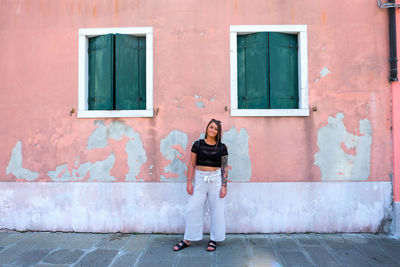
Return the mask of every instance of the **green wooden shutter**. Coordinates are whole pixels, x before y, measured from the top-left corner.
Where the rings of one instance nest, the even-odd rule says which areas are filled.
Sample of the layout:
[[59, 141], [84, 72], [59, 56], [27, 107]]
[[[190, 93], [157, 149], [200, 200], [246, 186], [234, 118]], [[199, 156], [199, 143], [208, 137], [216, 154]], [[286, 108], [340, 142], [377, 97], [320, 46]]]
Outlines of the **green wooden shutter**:
[[128, 35], [116, 34], [116, 49], [115, 53], [116, 57], [116, 73], [115, 77], [116, 95], [116, 110], [131, 110], [146, 109], [146, 42], [145, 37], [139, 37]]
[[273, 33], [269, 33], [270, 61], [270, 93], [271, 109], [294, 109], [298, 108], [299, 97], [298, 96], [298, 54], [297, 35], [293, 34]]
[[267, 33], [263, 32], [259, 33], [244, 35], [238, 35], [238, 108], [257, 109], [264, 109], [269, 107], [268, 101], [269, 89], [269, 81], [268, 70], [269, 66], [268, 49], [268, 37]]
[[139, 72], [139, 77], [138, 102], [138, 109], [145, 110], [146, 108], [146, 38], [144, 37], [140, 37], [138, 38], [139, 42]]
[[88, 98], [89, 110], [113, 110], [113, 80], [114, 72], [113, 68], [114, 56], [114, 36], [111, 34], [89, 38], [89, 47], [88, 51], [89, 55], [89, 96]]
[[246, 65], [245, 57], [246, 49], [246, 36], [244, 35], [238, 35], [237, 38], [237, 72], [238, 94], [238, 108], [241, 109], [246, 109], [246, 103], [247, 105], [246, 98], [245, 81], [245, 77], [246, 71], [245, 73]]

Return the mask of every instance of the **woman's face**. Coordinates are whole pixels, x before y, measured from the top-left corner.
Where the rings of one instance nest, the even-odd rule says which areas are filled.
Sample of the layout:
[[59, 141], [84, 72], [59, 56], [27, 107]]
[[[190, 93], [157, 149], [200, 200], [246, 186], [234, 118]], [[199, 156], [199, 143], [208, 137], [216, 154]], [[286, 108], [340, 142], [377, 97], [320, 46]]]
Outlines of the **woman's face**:
[[213, 138], [217, 138], [216, 137], [218, 133], [218, 126], [215, 124], [217, 123], [211, 122], [209, 126], [208, 127], [207, 131], [207, 135]]

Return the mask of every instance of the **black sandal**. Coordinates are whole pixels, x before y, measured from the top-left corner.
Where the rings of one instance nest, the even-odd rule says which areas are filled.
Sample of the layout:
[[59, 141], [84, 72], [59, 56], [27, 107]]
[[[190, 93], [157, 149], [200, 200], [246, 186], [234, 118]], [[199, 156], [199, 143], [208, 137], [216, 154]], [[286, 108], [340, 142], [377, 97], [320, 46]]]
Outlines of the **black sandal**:
[[190, 246], [191, 245], [186, 244], [182, 239], [181, 241], [174, 246], [175, 248], [175, 246], [179, 249], [175, 250], [173, 249], [174, 251], [178, 251]]
[[[212, 240], [210, 240], [206, 249], [208, 252], [212, 252], [216, 250], [217, 246], [216, 248], [216, 242]], [[209, 250], [208, 248], [210, 247], [214, 249]]]

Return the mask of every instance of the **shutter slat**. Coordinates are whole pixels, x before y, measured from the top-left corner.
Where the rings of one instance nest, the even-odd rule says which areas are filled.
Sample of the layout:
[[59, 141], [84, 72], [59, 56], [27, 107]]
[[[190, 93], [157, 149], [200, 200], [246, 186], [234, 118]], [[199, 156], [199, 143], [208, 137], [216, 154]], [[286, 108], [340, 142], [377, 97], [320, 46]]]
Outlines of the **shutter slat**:
[[88, 100], [89, 110], [113, 110], [113, 64], [114, 60], [113, 51], [113, 35], [111, 34], [90, 38], [89, 41], [89, 95]]

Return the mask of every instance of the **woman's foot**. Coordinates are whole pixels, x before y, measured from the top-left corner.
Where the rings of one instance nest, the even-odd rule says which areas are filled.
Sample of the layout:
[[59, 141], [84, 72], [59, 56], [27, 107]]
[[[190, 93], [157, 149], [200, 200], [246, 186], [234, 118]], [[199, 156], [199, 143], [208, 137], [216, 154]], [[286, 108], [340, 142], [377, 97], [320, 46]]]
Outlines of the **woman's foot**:
[[189, 246], [190, 246], [190, 242], [188, 240], [184, 240], [184, 239], [182, 240], [173, 247], [173, 248], [174, 251], [178, 251], [183, 249]]
[[208, 244], [208, 246], [206, 250], [209, 252], [215, 251], [216, 249], [216, 242], [211, 240], [210, 240]]

